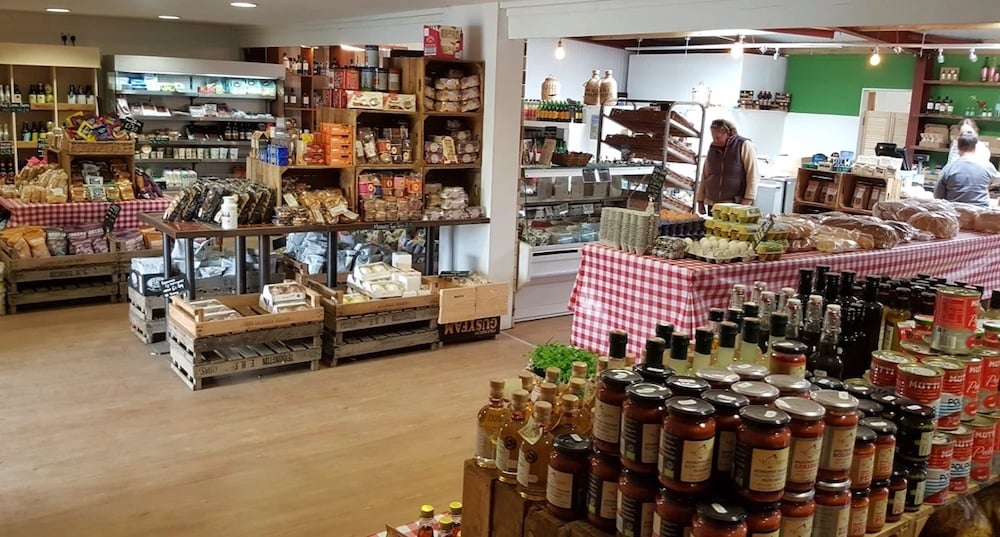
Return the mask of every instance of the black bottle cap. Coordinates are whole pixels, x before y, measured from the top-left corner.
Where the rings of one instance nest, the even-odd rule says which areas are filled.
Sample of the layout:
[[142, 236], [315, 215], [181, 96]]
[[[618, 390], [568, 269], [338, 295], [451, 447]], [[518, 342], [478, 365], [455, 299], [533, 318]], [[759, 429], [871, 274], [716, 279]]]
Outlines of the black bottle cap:
[[[666, 403], [666, 407], [670, 412], [695, 417], [709, 417], [714, 415], [715, 411], [714, 407], [707, 402], [702, 400], [696, 396], [680, 396], [669, 399]], [[699, 379], [695, 379], [691, 377], [684, 377], [700, 382], [704, 382]], [[676, 379], [682, 377], [674, 377]]]
[[695, 353], [704, 354], [711, 354], [712, 350], [712, 345], [714, 338], [714, 333], [709, 327], [698, 327], [695, 332]]
[[744, 317], [743, 314], [743, 310], [740, 308], [728, 308], [726, 311], [726, 321], [735, 323], [741, 325]]
[[789, 320], [787, 314], [783, 312], [775, 312], [770, 315], [769, 322], [769, 332], [771, 337], [779, 337], [783, 338], [787, 333], [787, 329]]
[[670, 341], [674, 331], [674, 325], [666, 321], [659, 321], [655, 329], [656, 337], [663, 339], [666, 343]]
[[715, 389], [711, 389], [702, 393], [702, 399], [710, 403], [716, 408], [724, 408], [728, 410], [737, 410], [743, 407], [749, 406], [750, 402], [746, 396], [727, 390]]
[[737, 336], [739, 335], [740, 328], [735, 322], [726, 321], [720, 324], [720, 347], [734, 348]]
[[991, 294], [990, 303], [990, 309], [1000, 309], [1000, 290], [993, 290]]
[[752, 302], [746, 302], [743, 306], [743, 318], [746, 319], [754, 317], [758, 317], [760, 312], [760, 307], [758, 303]]
[[658, 337], [654, 337], [647, 340], [645, 350], [646, 351], [643, 363], [649, 366], [663, 366], [663, 356], [666, 350], [666, 341]]
[[721, 323], [725, 320], [726, 310], [721, 308], [712, 308], [709, 312], [709, 321]]
[[609, 340], [609, 356], [616, 358], [624, 358], [626, 354], [626, 350], [628, 342], [628, 335], [624, 330], [614, 329], [610, 331]]
[[876, 418], [881, 416], [884, 409], [882, 404], [869, 399], [859, 399], [859, 403], [858, 408], [861, 413], [864, 414], [865, 418]]
[[687, 360], [687, 353], [690, 342], [690, 338], [688, 334], [682, 332], [678, 332], [673, 334], [671, 342], [670, 358], [674, 360]]
[[824, 390], [842, 390], [844, 386], [840, 380], [830, 377], [823, 376], [825, 377], [813, 377], [812, 383]]
[[749, 317], [744, 320], [743, 327], [742, 338], [745, 343], [758, 343], [760, 332], [760, 319], [755, 317]]

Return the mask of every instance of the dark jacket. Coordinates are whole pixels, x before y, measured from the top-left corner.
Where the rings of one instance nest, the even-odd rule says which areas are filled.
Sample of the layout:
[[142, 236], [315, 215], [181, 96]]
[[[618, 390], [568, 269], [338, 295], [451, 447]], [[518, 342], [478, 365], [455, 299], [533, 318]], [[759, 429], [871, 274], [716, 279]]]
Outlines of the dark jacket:
[[705, 199], [714, 202], [731, 202], [743, 198], [747, 185], [747, 171], [744, 165], [742, 157], [743, 144], [749, 140], [739, 135], [733, 135], [728, 140], [725, 146], [710, 145], [705, 161], [704, 188], [703, 192]]

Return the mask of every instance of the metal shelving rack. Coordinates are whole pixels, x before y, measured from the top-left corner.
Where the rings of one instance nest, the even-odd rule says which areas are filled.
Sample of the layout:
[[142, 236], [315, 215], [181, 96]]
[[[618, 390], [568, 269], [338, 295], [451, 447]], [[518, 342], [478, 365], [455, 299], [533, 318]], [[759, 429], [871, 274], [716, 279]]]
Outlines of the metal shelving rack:
[[[598, 124], [598, 144], [596, 160], [601, 161], [602, 147], [606, 145], [622, 151], [623, 159], [628, 160], [636, 157], [660, 163], [667, 173], [664, 184], [672, 189], [690, 191], [693, 195], [697, 189], [703, 165], [702, 156], [707, 115], [705, 107], [702, 103], [691, 101], [666, 101], [618, 99], [616, 105], [601, 105], [601, 118]], [[671, 209], [695, 212], [695, 203], [693, 198], [690, 207], [665, 191], [655, 202], [657, 211], [666, 203]], [[605, 137], [605, 120], [611, 120], [628, 130], [632, 134], [612, 134]], [[692, 124], [677, 111], [684, 108], [700, 110], [700, 126]], [[692, 139], [698, 140], [696, 153], [672, 139]], [[695, 167], [693, 177], [689, 177], [676, 170], [671, 164]]]

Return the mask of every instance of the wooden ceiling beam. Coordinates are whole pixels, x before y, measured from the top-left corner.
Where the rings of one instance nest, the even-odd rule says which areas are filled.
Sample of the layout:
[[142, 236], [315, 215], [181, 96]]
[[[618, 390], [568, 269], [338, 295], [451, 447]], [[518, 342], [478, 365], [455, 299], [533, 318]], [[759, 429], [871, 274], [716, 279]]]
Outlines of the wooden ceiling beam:
[[882, 44], [947, 44], [968, 44], [973, 45], [982, 41], [941, 36], [930, 34], [924, 34], [908, 30], [876, 29], [868, 29], [860, 27], [839, 27], [834, 30], [850, 35]]
[[770, 29], [766, 31], [783, 34], [794, 35], [818, 38], [821, 39], [834, 39], [836, 31], [825, 28], [781, 28], [779, 29]]

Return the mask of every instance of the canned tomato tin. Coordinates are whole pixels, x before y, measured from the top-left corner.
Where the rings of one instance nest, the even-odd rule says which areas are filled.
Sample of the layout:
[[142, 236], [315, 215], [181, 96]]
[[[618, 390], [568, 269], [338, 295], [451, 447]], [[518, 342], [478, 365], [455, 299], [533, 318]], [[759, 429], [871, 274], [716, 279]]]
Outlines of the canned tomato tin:
[[993, 320], [983, 322], [983, 328], [982, 345], [989, 348], [1000, 349], [1000, 321]]
[[989, 414], [983, 414], [982, 416], [992, 420], [998, 425], [994, 435], [994, 449], [992, 461], [991, 474], [995, 475], [1000, 474], [1000, 412], [996, 411]]
[[896, 388], [896, 393], [924, 405], [931, 407], [937, 412], [940, 403], [944, 372], [938, 368], [921, 364], [903, 364], [897, 367]]
[[961, 424], [957, 429], [949, 433], [953, 439], [953, 452], [951, 466], [951, 474], [949, 490], [952, 492], [964, 492], [968, 487], [968, 480], [971, 473], [973, 446], [973, 429], [965, 424]]
[[976, 417], [977, 411], [979, 393], [981, 386], [983, 369], [982, 366], [982, 359], [976, 356], [950, 356], [947, 358], [956, 361], [965, 365], [965, 379], [963, 389], [963, 404], [961, 414], [961, 421], [970, 421]]
[[998, 405], [997, 395], [998, 387], [1000, 387], [1000, 350], [982, 347], [973, 350], [972, 355], [979, 357], [982, 361], [982, 374], [978, 399], [978, 404], [977, 408], [978, 412], [990, 412], [997, 409]]
[[996, 425], [995, 421], [985, 417], [978, 417], [969, 424], [973, 431], [972, 459], [971, 478], [975, 481], [981, 482], [989, 480], [991, 470], [995, 439]]
[[954, 441], [951, 435], [947, 433], [936, 433], [932, 436], [931, 445], [931, 452], [927, 462], [929, 468], [947, 469], [950, 470], [952, 460], [954, 453]]
[[920, 362], [927, 358], [940, 355], [940, 353], [931, 348], [928, 344], [922, 341], [914, 340], [907, 340], [900, 343], [900, 347], [903, 352], [908, 355], [916, 361]]
[[935, 357], [924, 360], [923, 365], [939, 368], [943, 371], [942, 388], [940, 401], [937, 412], [938, 423], [938, 429], [950, 430], [958, 426], [961, 420], [961, 413], [964, 400], [965, 378], [965, 367], [961, 362], [943, 357]]
[[931, 347], [937, 350], [951, 354], [966, 354], [972, 345], [975, 335], [978, 312], [980, 305], [981, 295], [977, 290], [954, 287], [940, 287], [937, 292], [934, 314], [934, 325], [931, 338]]
[[914, 327], [911, 333], [911, 339], [919, 341], [924, 341], [924, 338], [932, 335], [933, 327], [933, 316], [927, 315], [914, 315]]
[[871, 384], [874, 386], [894, 388], [896, 381], [896, 373], [899, 365], [914, 362], [914, 359], [907, 355], [900, 352], [885, 350], [879, 350], [872, 353], [871, 365], [869, 375]]
[[924, 490], [924, 502], [933, 505], [940, 505], [944, 502], [949, 491], [950, 483], [950, 468], [946, 469], [934, 468], [927, 467], [927, 477]]

